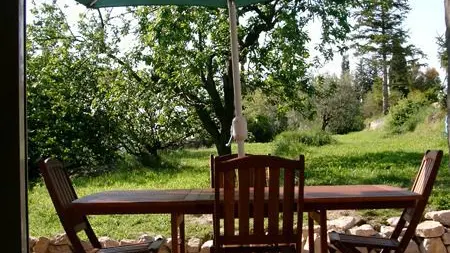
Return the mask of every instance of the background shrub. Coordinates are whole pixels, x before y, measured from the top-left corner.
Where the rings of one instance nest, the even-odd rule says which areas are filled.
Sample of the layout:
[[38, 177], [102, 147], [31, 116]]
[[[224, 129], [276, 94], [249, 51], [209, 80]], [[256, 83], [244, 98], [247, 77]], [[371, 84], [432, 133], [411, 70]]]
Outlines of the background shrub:
[[420, 99], [415, 99], [407, 98], [399, 101], [396, 105], [391, 108], [387, 122], [387, 130], [392, 133], [397, 134], [401, 134], [409, 131], [413, 131], [419, 122], [420, 122], [424, 119], [425, 115], [424, 113], [420, 113], [425, 105], [425, 101]]
[[300, 154], [309, 146], [321, 146], [329, 144], [335, 142], [335, 141], [330, 134], [324, 131], [312, 130], [307, 131], [287, 131], [283, 132], [275, 137], [273, 144], [274, 148], [273, 154], [281, 156], [296, 157]]
[[267, 116], [261, 115], [257, 115], [256, 117], [252, 118], [250, 118], [248, 122], [248, 126], [249, 136], [251, 136], [251, 141], [256, 142], [269, 142], [273, 140], [275, 133], [276, 135], [276, 131], [275, 127], [271, 121]]

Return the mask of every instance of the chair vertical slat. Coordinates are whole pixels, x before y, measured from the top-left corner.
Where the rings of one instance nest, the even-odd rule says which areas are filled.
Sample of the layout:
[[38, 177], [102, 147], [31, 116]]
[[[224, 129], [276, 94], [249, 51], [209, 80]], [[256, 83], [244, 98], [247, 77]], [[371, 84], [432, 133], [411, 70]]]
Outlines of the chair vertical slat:
[[278, 227], [279, 219], [279, 188], [280, 168], [275, 165], [270, 167], [269, 172], [269, 197], [268, 220], [268, 229], [269, 235], [278, 235], [279, 233]]
[[254, 187], [255, 185], [255, 168], [251, 167], [253, 168], [250, 168], [248, 169], [249, 173], [249, 187]]
[[254, 234], [264, 234], [264, 208], [260, 208], [264, 206], [265, 188], [265, 168], [263, 169], [255, 170], [255, 175], [254, 198], [253, 210], [254, 214]]
[[285, 168], [284, 171], [284, 179], [283, 202], [283, 234], [286, 235], [292, 235], [293, 233], [293, 219], [294, 205], [293, 207], [294, 201], [294, 185], [295, 187], [294, 180], [295, 180], [294, 175], [294, 170], [291, 168]]
[[249, 169], [238, 170], [239, 188], [239, 199], [238, 208], [239, 230], [239, 235], [249, 235], [249, 205], [250, 201], [249, 197], [250, 179], [250, 173]]
[[223, 173], [224, 181], [224, 203], [226, 203], [226, 205], [224, 205], [224, 235], [229, 236], [234, 235], [234, 226], [235, 204], [235, 175], [234, 170], [230, 170]]

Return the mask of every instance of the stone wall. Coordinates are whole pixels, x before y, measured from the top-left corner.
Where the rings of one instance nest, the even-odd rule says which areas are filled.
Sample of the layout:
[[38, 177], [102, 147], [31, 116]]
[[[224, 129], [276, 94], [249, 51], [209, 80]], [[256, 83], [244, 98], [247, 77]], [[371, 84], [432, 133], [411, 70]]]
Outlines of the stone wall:
[[[425, 220], [419, 224], [416, 230], [416, 235], [418, 239], [418, 243], [412, 240], [409, 245], [405, 253], [450, 253], [450, 210], [429, 212], [425, 214]], [[387, 220], [388, 225], [380, 225], [378, 230], [368, 224], [360, 224], [364, 223], [361, 219], [350, 216], [342, 216], [336, 219], [327, 221], [328, 229], [351, 234], [366, 236], [374, 236], [389, 237], [393, 230], [399, 217], [394, 217]], [[52, 238], [40, 237], [38, 238], [30, 237], [30, 252], [39, 253], [71, 253], [68, 239], [65, 234], [61, 234]], [[153, 241], [155, 238], [145, 234], [136, 239], [123, 239], [118, 241], [107, 237], [100, 237], [99, 240], [104, 247], [116, 246], [144, 242]], [[190, 238], [186, 244], [186, 249], [187, 253], [209, 253], [212, 245], [212, 240], [204, 242], [197, 238]], [[308, 247], [308, 232], [306, 226], [303, 229], [303, 253], [310, 253]], [[319, 226], [315, 226], [315, 232], [314, 239], [316, 252], [319, 252], [320, 248]], [[160, 253], [171, 253], [171, 240], [169, 238], [164, 246], [160, 249]], [[96, 251], [89, 243], [83, 242], [88, 253], [95, 253]]]

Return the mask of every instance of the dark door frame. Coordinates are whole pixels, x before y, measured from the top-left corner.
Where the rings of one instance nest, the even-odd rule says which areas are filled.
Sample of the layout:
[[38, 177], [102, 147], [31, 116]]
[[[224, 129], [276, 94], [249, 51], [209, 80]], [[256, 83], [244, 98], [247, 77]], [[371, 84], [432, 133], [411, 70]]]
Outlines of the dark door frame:
[[26, 163], [26, 134], [25, 107], [26, 103], [25, 78], [25, 0], [15, 0], [11, 1], [3, 1], [0, 10], [0, 50], [1, 54], [0, 67], [0, 140], [1, 150], [0, 154], [1, 162], [1, 174], [0, 178], [2, 214], [6, 227], [2, 228], [5, 242], [2, 246], [2, 252], [13, 252], [24, 253], [28, 252], [27, 188]]

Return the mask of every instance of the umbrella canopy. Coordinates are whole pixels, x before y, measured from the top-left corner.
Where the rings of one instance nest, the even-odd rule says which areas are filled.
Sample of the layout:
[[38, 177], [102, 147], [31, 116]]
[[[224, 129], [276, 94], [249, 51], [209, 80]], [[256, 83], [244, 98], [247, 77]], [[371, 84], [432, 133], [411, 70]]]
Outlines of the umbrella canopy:
[[238, 157], [244, 156], [244, 142], [247, 137], [247, 124], [246, 120], [242, 115], [240, 72], [239, 63], [239, 58], [237, 34], [237, 21], [236, 8], [240, 6], [244, 6], [260, 2], [266, 2], [271, 0], [75, 0], [89, 8], [115, 7], [124, 6], [159, 5], [173, 5], [196, 6], [221, 7], [228, 7], [229, 13], [231, 48], [233, 79], [234, 91], [235, 113], [235, 117], [232, 123], [232, 136], [238, 144]]
[[[227, 8], [227, 0], [75, 0], [89, 8], [116, 7], [121, 6], [132, 6], [155, 5], [173, 5], [196, 6], [218, 7]], [[261, 0], [235, 0], [236, 5], [237, 7], [244, 6], [259, 2], [265, 2]]]

